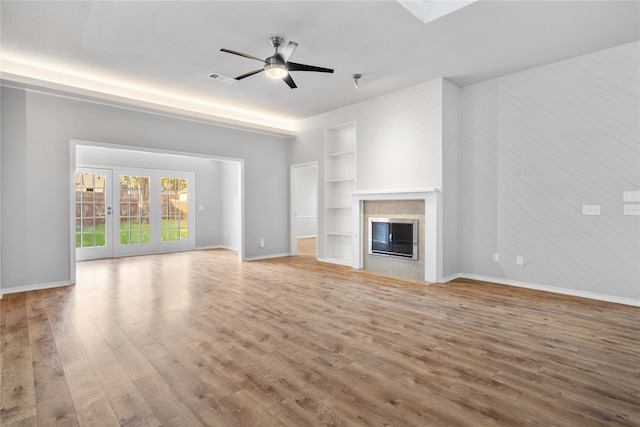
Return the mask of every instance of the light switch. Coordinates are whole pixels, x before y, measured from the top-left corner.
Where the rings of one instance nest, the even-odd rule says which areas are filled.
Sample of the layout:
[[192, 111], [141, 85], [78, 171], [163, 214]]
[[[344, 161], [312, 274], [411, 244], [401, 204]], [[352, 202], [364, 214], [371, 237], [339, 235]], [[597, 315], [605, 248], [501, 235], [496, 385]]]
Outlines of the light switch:
[[582, 208], [582, 215], [600, 215], [600, 205], [583, 205]]
[[204, 211], [204, 205], [198, 205], [198, 211]]

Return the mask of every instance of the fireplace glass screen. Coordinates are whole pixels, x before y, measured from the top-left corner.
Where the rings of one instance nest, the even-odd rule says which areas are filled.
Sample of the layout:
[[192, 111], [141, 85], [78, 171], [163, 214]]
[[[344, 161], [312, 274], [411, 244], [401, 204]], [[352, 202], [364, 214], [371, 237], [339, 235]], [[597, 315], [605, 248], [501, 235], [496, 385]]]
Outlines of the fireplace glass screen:
[[370, 218], [369, 225], [369, 254], [373, 254], [407, 258], [414, 260], [418, 260], [418, 220], [410, 219], [384, 218]]

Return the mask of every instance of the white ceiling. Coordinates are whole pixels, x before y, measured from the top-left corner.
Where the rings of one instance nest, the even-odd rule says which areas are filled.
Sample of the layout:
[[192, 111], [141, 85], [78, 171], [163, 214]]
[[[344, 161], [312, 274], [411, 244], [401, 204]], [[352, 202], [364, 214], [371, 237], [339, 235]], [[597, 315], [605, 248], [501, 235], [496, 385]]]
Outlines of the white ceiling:
[[[254, 111], [269, 111], [290, 119], [306, 117], [441, 77], [463, 86], [517, 71], [580, 55], [640, 39], [640, 1], [480, 1], [427, 24], [423, 23], [395, 1], [195, 1], [81, 1], [63, 2], [5, 1], [0, 2], [1, 26], [0, 46], [3, 59], [92, 76], [99, 80], [107, 79], [123, 84], [134, 84], [204, 101], [244, 107]], [[231, 84], [222, 83], [207, 77], [212, 71], [231, 77], [262, 67], [259, 62], [221, 52], [222, 47], [265, 58], [274, 52], [267, 39], [274, 34], [300, 43], [291, 60], [295, 62], [334, 68], [336, 73], [291, 72], [299, 88], [292, 90], [282, 81], [268, 79], [263, 73]], [[359, 91], [354, 89], [352, 77], [354, 73], [362, 74]]]

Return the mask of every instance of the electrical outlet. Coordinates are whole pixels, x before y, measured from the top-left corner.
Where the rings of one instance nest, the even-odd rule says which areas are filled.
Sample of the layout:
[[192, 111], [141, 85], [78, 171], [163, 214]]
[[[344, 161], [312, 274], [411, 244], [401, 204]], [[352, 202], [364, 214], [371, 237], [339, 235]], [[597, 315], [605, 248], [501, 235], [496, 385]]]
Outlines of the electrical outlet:
[[493, 260], [494, 262], [498, 262], [499, 260], [499, 254], [495, 253], [493, 255]]
[[595, 216], [600, 215], [600, 205], [582, 205], [582, 215], [591, 215]]
[[261, 238], [259, 244], [261, 249], [263, 249], [265, 246], [265, 242], [264, 238]]
[[523, 266], [524, 264], [524, 260], [523, 256], [520, 256], [520, 255], [516, 257], [516, 264], [520, 266]]
[[640, 204], [625, 204], [624, 207], [624, 215], [640, 215]]

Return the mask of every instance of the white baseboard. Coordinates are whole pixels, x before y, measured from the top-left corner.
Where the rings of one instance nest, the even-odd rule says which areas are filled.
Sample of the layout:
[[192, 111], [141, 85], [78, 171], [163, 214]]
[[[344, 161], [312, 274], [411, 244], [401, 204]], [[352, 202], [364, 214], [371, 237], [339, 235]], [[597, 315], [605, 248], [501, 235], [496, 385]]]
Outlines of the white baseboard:
[[447, 276], [446, 281], [443, 277], [443, 283], [459, 278], [463, 278], [523, 288], [543, 291], [579, 297], [608, 302], [640, 307], [640, 299], [636, 300], [629, 298], [619, 297], [588, 292], [564, 288], [560, 288], [544, 285], [499, 278], [463, 273]]
[[276, 258], [292, 256], [292, 254], [290, 253], [282, 253], [278, 254], [272, 254], [268, 255], [260, 256], [245, 257], [244, 261], [254, 261], [266, 259]]
[[2, 291], [3, 294], [8, 294], [46, 289], [68, 286], [72, 285], [72, 283], [68, 281], [62, 281], [58, 282], [54, 282], [41, 284], [37, 284], [24, 286], [13, 287], [7, 288], [3, 288]]
[[[640, 300], [636, 300], [629, 298], [611, 296], [563, 288], [558, 288], [545, 285], [479, 275], [464, 273], [458, 273], [444, 277], [443, 276], [442, 283], [446, 283], [456, 279], [462, 278], [529, 289], [549, 292], [620, 304], [640, 307]], [[73, 285], [68, 281], [60, 281], [41, 284], [4, 288], [0, 289], [0, 299], [6, 294], [48, 289]], [[244, 261], [252, 261], [291, 256], [290, 253], [281, 253], [262, 256], [247, 257]], [[318, 261], [345, 265], [349, 265], [334, 259], [328, 259], [318, 258]]]
[[446, 283], [451, 281], [462, 277], [463, 276], [459, 273], [455, 273], [457, 274], [450, 275], [442, 278], [441, 283]]
[[220, 245], [211, 245], [209, 246], [199, 246], [195, 247], [195, 250], [205, 250], [218, 249], [225, 248], [224, 246]]
[[345, 261], [340, 259], [328, 258], [322, 258], [318, 257], [317, 259], [318, 261], [328, 263], [342, 265], [352, 267], [352, 262], [350, 261]]

